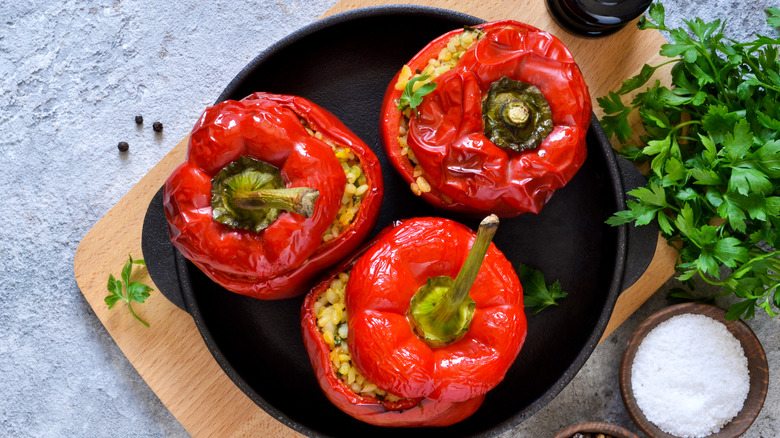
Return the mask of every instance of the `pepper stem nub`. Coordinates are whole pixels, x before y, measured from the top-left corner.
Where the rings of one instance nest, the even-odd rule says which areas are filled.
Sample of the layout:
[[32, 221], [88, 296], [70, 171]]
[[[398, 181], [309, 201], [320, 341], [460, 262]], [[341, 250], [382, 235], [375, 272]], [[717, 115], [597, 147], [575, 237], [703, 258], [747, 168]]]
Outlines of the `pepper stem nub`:
[[407, 316], [416, 334], [428, 344], [435, 347], [450, 344], [461, 338], [467, 331], [474, 313], [475, 303], [470, 297], [469, 292], [476, 278], [499, 223], [498, 216], [490, 215], [480, 223], [475, 240], [456, 278], [441, 276], [430, 278], [412, 298]]
[[306, 187], [297, 187], [293, 188], [273, 189], [262, 189], [240, 193], [236, 193], [233, 198], [234, 204], [241, 209], [250, 210], [254, 210], [274, 208], [296, 213], [308, 218], [313, 214], [314, 209], [319, 193], [317, 190]]
[[513, 124], [517, 126], [521, 126], [528, 122], [530, 115], [530, 111], [528, 105], [522, 102], [513, 102], [505, 104], [504, 111], [504, 117], [508, 122]]
[[539, 147], [554, 128], [552, 117], [552, 111], [548, 102], [539, 89], [533, 85], [505, 77], [492, 83], [482, 104], [483, 130], [486, 137], [499, 147], [519, 152]]
[[212, 216], [214, 220], [234, 228], [244, 229], [258, 233], [269, 226], [279, 215], [281, 211], [293, 212], [308, 218], [313, 214], [319, 192], [315, 189], [304, 187], [285, 188], [285, 183], [278, 168], [268, 163], [244, 156], [224, 167], [212, 180]]

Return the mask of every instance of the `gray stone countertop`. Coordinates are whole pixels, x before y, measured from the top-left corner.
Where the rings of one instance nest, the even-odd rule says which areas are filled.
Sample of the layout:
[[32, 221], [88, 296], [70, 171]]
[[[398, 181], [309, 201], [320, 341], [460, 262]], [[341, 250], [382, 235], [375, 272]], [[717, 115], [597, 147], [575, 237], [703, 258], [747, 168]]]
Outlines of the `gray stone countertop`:
[[[188, 434], [128, 362], [80, 293], [73, 275], [73, 257], [80, 240], [99, 219], [187, 133], [204, 108], [213, 102], [230, 79], [249, 61], [269, 45], [321, 16], [336, 0], [258, 0], [243, 2], [224, 1], [84, 0], [0, 2], [0, 182], [4, 201], [0, 207], [0, 388], [0, 437], [184, 436]], [[666, 305], [665, 292], [677, 283], [672, 279], [599, 347], [576, 377], [553, 402], [505, 436], [545, 437], [570, 424], [595, 420], [608, 421], [636, 430], [620, 401], [617, 374], [620, 356], [633, 329], [647, 316]], [[763, 9], [772, 5], [769, 0], [666, 0], [667, 23], [678, 26], [684, 18], [726, 19], [726, 33], [739, 40], [758, 31], [775, 37], [776, 31], [765, 26]], [[764, 409], [746, 436], [770, 438], [780, 433], [780, 318], [759, 317], [748, 321], [765, 348], [770, 364], [770, 390]], [[118, 154], [117, 142], [128, 141], [130, 152]], [[155, 120], [165, 124], [160, 135], [150, 129]], [[133, 121], [135, 114], [143, 115], [145, 123], [138, 128]]]

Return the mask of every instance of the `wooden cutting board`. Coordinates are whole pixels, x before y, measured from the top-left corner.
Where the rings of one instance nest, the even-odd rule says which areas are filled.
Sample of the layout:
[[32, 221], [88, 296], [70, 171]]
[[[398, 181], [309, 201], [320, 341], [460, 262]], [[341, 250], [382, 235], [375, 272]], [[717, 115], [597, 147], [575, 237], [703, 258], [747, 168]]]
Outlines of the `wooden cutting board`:
[[[298, 434], [267, 414], [250, 400], [225, 374], [209, 352], [189, 314], [179, 309], [158, 293], [153, 293], [147, 301], [134, 307], [140, 316], [152, 324], [147, 328], [134, 319], [124, 309], [109, 311], [104, 302], [108, 274], [118, 276], [128, 253], [140, 258], [142, 226], [145, 212], [153, 196], [174, 168], [185, 159], [187, 137], [178, 144], [94, 226], [81, 242], [76, 252], [74, 267], [76, 280], [83, 294], [120, 348], [154, 392], [192, 436], [233, 436], [237, 435], [294, 436]], [[609, 37], [598, 39], [583, 39], [568, 34], [551, 21], [543, 0], [467, 0], [445, 1], [419, 1], [423, 5], [447, 8], [489, 20], [513, 19], [531, 24], [559, 36], [574, 54], [589, 85], [593, 99], [617, 88], [622, 80], [638, 72], [644, 63], [657, 63], [658, 50], [665, 41], [657, 31], [639, 31], [632, 25]], [[613, 331], [673, 274], [675, 252], [660, 238], [655, 256], [645, 274], [619, 298], [604, 337]], [[385, 0], [344, 0], [335, 5], [326, 15], [362, 7], [393, 3]], [[137, 269], [132, 278], [155, 287], [144, 269]]]

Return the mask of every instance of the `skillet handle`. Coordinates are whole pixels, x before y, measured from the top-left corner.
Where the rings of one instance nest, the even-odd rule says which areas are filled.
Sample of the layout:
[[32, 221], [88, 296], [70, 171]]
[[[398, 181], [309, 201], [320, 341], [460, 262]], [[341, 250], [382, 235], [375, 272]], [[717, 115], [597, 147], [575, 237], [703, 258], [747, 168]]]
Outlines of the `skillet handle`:
[[[623, 279], [621, 290], [624, 291], [636, 282], [645, 272], [654, 256], [659, 236], [658, 224], [654, 221], [647, 225], [637, 227], [632, 223], [627, 225], [627, 247], [626, 268]], [[631, 190], [646, 185], [647, 181], [635, 165], [625, 158], [616, 155], [617, 162], [627, 199], [631, 197], [627, 193]]]
[[183, 259], [171, 243], [168, 228], [168, 223], [164, 213], [163, 198], [163, 191], [162, 186], [151, 200], [145, 216], [142, 231], [142, 251], [146, 264], [147, 270], [152, 280], [162, 294], [170, 301], [181, 309], [189, 313], [180, 284], [179, 268], [187, 269], [181, 265]]

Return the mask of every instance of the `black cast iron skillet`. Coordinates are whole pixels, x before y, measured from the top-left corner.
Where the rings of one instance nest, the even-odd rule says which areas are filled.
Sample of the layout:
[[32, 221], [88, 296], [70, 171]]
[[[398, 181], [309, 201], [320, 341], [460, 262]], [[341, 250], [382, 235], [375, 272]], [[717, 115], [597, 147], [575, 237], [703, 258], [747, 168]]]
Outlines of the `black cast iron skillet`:
[[[491, 436], [512, 428], [551, 401], [576, 374], [597, 344], [607, 324], [617, 296], [643, 273], [653, 255], [658, 231], [651, 228], [610, 227], [603, 222], [616, 211], [624, 209], [627, 189], [645, 182], [631, 164], [619, 164], [595, 116], [587, 137], [589, 157], [572, 182], [556, 193], [540, 214], [503, 220], [494, 242], [515, 265], [524, 263], [542, 271], [549, 281], [557, 279], [569, 294], [559, 306], [534, 315], [528, 310], [528, 338], [517, 360], [502, 383], [490, 392], [482, 408], [469, 419], [440, 431], [452, 436]], [[478, 221], [435, 210], [413, 195], [388, 162], [378, 137], [379, 111], [386, 86], [400, 67], [428, 42], [451, 29], [483, 22], [477, 18], [446, 10], [411, 6], [387, 6], [355, 10], [323, 19], [288, 36], [257, 57], [237, 75], [217, 100], [239, 99], [256, 91], [301, 95], [330, 110], [372, 147], [379, 157], [385, 181], [385, 196], [376, 232], [396, 219], [420, 216], [446, 216], [476, 228]], [[177, 252], [170, 243], [160, 190], [150, 205], [143, 226], [143, 252], [152, 280], [166, 297], [192, 315], [209, 349], [230, 378], [259, 406], [292, 429], [311, 436], [396, 436], [400, 431], [367, 425], [349, 417], [330, 404], [319, 389], [302, 341], [298, 318], [302, 297], [278, 301], [261, 301], [229, 292], [216, 285]], [[432, 432], [427, 429], [404, 429], [403, 436], [426, 436]]]

